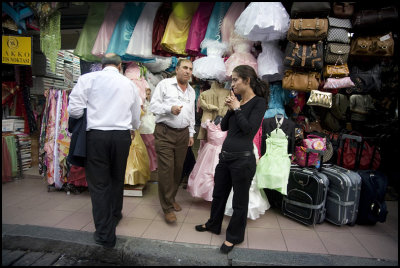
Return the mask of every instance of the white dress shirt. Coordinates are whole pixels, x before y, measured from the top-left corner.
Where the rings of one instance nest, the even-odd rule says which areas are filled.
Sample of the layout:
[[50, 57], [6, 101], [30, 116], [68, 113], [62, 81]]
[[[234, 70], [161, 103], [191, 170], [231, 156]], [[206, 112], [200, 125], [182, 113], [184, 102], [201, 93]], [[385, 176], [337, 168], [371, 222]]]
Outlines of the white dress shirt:
[[87, 108], [87, 130], [95, 129], [100, 130], [135, 130], [139, 128], [140, 124], [140, 99], [137, 87], [126, 77], [119, 73], [118, 68], [111, 66], [107, 66], [101, 71], [88, 73], [80, 76], [77, 83], [69, 96], [68, 112], [70, 117], [79, 118], [83, 115], [83, 109]]
[[[188, 84], [187, 88], [184, 92], [179, 86], [176, 77], [165, 79], [159, 82], [155, 89], [150, 102], [150, 111], [156, 115], [156, 123], [163, 123], [173, 128], [182, 128], [189, 127], [190, 137], [193, 137], [195, 132], [194, 128], [195, 120], [195, 90]], [[183, 106], [179, 115], [172, 114], [171, 109], [172, 106]]]

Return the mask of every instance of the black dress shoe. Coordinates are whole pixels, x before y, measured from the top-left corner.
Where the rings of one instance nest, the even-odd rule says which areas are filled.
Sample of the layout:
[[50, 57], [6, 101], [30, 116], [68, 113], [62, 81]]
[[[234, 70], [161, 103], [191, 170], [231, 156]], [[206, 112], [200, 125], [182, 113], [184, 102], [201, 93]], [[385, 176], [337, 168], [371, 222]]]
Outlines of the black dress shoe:
[[224, 242], [220, 248], [220, 251], [225, 254], [227, 254], [234, 248], [234, 244], [231, 246], [227, 246]]
[[94, 238], [96, 244], [103, 246], [105, 248], [109, 249], [114, 248], [116, 243], [116, 239], [111, 243], [100, 240], [96, 234], [95, 232], [93, 235], [93, 239]]
[[211, 230], [206, 227], [203, 227], [203, 225], [196, 225], [195, 227], [196, 231], [201, 232], [208, 231], [215, 234], [219, 235], [220, 233], [221, 232], [216, 232]]

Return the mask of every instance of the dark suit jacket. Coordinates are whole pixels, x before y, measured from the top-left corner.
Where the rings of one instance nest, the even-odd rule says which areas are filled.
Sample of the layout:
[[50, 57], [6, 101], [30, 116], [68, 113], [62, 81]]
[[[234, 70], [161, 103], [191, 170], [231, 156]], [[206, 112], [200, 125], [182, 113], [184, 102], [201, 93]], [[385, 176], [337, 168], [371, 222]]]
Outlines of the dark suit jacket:
[[[295, 124], [292, 120], [284, 118], [281, 128], [284, 133], [288, 136], [288, 151], [289, 155], [294, 153], [295, 145]], [[266, 150], [266, 146], [265, 142], [267, 137], [277, 126], [276, 122], [275, 117], [271, 117], [273, 118], [264, 118], [262, 125], [262, 138], [261, 151], [262, 155], [264, 155]]]
[[72, 133], [70, 145], [69, 152], [67, 159], [69, 163], [74, 165], [83, 167], [86, 165], [84, 164], [86, 157], [86, 128], [87, 124], [86, 117], [86, 109], [84, 109], [84, 113], [82, 117], [78, 119], [72, 118], [70, 116], [68, 123], [68, 132]]

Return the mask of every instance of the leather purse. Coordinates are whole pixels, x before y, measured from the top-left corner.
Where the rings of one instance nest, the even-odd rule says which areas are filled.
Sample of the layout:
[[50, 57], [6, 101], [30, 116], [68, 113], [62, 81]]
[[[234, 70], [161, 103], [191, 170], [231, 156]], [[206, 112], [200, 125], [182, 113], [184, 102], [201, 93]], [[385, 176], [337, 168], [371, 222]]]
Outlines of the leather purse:
[[293, 2], [291, 8], [290, 12], [291, 18], [325, 18], [329, 15], [331, 8], [330, 2]]
[[282, 88], [289, 90], [293, 90], [300, 91], [309, 92], [312, 90], [317, 90], [319, 86], [321, 78], [321, 77], [320, 73], [314, 72], [303, 72], [292, 70], [286, 70], [282, 82]]
[[332, 106], [332, 93], [328, 92], [324, 92], [316, 90], [312, 90], [308, 99], [307, 104], [307, 105], [320, 106], [327, 108], [331, 108]]
[[367, 94], [371, 92], [379, 92], [381, 88], [380, 64], [376, 64], [371, 67], [367, 66], [363, 66], [363, 67], [355, 65], [351, 66], [350, 77], [355, 85], [354, 92], [350, 92], [353, 94], [359, 93], [363, 94]]
[[323, 76], [326, 78], [332, 77], [337, 78], [349, 76], [350, 72], [347, 64], [343, 64], [339, 65], [335, 64], [336, 65], [331, 65], [327, 64], [329, 65], [324, 65], [324, 67]]
[[328, 30], [328, 19], [318, 19], [320, 18], [313, 19], [306, 19], [300, 18], [302, 19], [291, 19], [289, 29], [287, 35], [287, 39], [290, 41], [306, 41], [313, 42], [322, 40], [326, 38]]
[[355, 85], [350, 78], [351, 77], [344, 77], [342, 78], [327, 78], [324, 85], [323, 89], [327, 90], [334, 89], [350, 88], [355, 86]]
[[345, 2], [334, 2], [332, 6], [332, 11], [334, 15], [334, 17], [339, 18], [350, 18], [353, 16], [354, 10], [354, 5], [353, 3]]
[[347, 63], [348, 56], [350, 51], [350, 45], [346, 44], [334, 43], [328, 43], [325, 51], [325, 55], [324, 60], [326, 64], [334, 64], [338, 61], [340, 61], [344, 63]]
[[375, 36], [362, 36], [354, 38], [351, 42], [351, 46], [350, 53], [351, 55], [362, 56], [393, 56], [394, 52], [394, 40], [392, 34], [393, 33], [389, 33], [385, 35]]
[[353, 17], [352, 24], [355, 32], [362, 30], [366, 30], [367, 31], [379, 29], [383, 27], [386, 29], [394, 29], [398, 24], [398, 11], [395, 5], [394, 6], [386, 7], [378, 9], [370, 10], [358, 10]]
[[311, 44], [302, 44], [296, 43], [289, 41], [286, 48], [285, 54], [285, 58], [283, 62], [284, 66], [289, 67], [298, 67], [317, 70], [321, 70], [323, 66], [323, 53], [324, 49], [322, 40], [317, 43]]

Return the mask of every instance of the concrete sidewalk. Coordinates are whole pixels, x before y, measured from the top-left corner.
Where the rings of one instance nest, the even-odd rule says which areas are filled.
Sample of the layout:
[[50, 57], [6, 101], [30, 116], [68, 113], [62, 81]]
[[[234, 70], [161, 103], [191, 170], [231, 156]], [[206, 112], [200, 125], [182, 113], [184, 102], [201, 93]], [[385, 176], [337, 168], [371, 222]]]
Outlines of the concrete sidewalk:
[[156, 265], [165, 266], [169, 265], [180, 266], [235, 266], [239, 265], [246, 266], [264, 265], [309, 266], [394, 266], [398, 266], [398, 261], [370, 258], [322, 254], [300, 253], [266, 250], [249, 249], [236, 247], [227, 255], [220, 253], [217, 246], [181, 243], [124, 236], [118, 235], [115, 249], [106, 249], [94, 243], [93, 238], [93, 233], [84, 231], [29, 225], [2, 224], [2, 250], [13, 250], [49, 253], [57, 253], [87, 260], [93, 260], [99, 263], [108, 263], [112, 265], [139, 265], [143, 266]]

